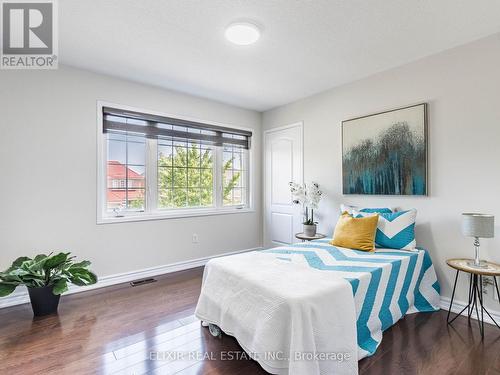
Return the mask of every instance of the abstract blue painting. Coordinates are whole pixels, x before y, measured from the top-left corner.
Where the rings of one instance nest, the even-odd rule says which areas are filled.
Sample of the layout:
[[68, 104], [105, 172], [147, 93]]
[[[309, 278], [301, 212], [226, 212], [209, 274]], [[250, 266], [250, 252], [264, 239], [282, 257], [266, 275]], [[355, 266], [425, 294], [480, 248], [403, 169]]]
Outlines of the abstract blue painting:
[[342, 122], [342, 150], [343, 194], [394, 195], [427, 195], [427, 103], [407, 107], [348, 120]]

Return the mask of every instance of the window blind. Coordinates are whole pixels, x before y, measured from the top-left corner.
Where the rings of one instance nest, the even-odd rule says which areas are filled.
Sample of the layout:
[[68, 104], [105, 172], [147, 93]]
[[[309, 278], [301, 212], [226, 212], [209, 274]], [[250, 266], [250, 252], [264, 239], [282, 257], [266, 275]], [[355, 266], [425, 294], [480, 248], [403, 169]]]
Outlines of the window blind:
[[220, 146], [225, 144], [236, 145], [249, 150], [252, 132], [243, 130], [219, 126], [169, 117], [160, 116], [108, 107], [103, 107], [103, 132], [123, 133], [127, 132], [144, 135], [149, 138], [162, 138], [184, 140], [188, 139], [193, 140], [198, 140], [204, 143]]

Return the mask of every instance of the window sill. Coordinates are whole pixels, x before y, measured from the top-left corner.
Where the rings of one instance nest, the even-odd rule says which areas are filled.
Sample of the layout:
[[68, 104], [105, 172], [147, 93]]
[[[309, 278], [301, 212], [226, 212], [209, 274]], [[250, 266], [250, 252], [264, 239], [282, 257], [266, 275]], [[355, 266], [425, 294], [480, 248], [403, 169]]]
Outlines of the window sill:
[[128, 222], [150, 221], [157, 220], [176, 219], [183, 218], [196, 217], [220, 215], [247, 213], [252, 213], [256, 211], [248, 207], [243, 208], [236, 208], [206, 209], [200, 210], [198, 209], [151, 213], [143, 214], [145, 213], [133, 214], [126, 214], [121, 217], [109, 216], [97, 218], [97, 224], [108, 224]]

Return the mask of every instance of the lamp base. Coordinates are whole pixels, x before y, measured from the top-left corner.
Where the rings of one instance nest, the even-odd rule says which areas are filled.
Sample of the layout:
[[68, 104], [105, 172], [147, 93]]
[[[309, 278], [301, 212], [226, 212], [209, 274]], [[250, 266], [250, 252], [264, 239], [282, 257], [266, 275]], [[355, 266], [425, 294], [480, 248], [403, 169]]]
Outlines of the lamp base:
[[476, 264], [474, 260], [471, 260], [467, 262], [467, 266], [468, 266], [471, 268], [479, 269], [483, 269], [488, 268], [488, 264], [485, 261], [481, 260], [480, 259], [479, 264]]

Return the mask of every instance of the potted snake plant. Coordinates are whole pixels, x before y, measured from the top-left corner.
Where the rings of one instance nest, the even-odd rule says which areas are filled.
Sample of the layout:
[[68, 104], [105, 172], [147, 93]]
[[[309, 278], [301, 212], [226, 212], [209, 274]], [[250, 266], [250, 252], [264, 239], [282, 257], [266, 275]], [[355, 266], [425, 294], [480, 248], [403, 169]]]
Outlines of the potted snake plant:
[[97, 281], [97, 276], [87, 268], [92, 264], [88, 261], [74, 262], [75, 257], [67, 253], [62, 252], [57, 254], [39, 254], [33, 258], [23, 257], [16, 259], [8, 269], [0, 273], [0, 297], [8, 296], [19, 286], [23, 285], [27, 287], [34, 315], [41, 316], [56, 313], [57, 311], [61, 294], [67, 291], [69, 284], [74, 284], [80, 286], [95, 284]]

